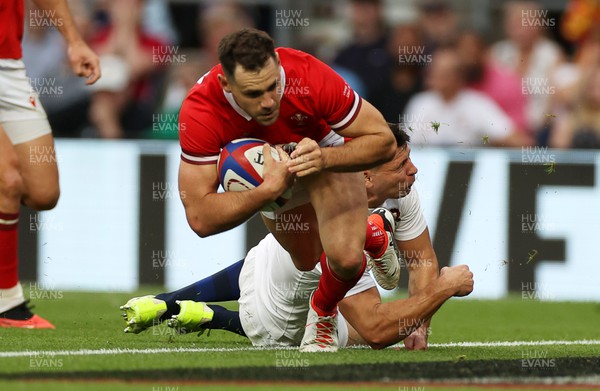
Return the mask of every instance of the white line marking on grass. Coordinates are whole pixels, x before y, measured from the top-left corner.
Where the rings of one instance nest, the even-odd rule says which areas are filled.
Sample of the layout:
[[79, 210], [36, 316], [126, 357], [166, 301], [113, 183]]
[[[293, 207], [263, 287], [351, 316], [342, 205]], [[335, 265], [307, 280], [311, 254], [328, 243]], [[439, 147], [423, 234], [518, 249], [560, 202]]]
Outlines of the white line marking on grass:
[[169, 348], [147, 349], [134, 349], [124, 348], [104, 349], [90, 350], [92, 349], [71, 350], [49, 351], [26, 351], [0, 352], [0, 358], [11, 357], [24, 357], [40, 355], [61, 356], [79, 356], [102, 355], [140, 354], [184, 353], [222, 352], [256, 351], [263, 350], [269, 350], [269, 349], [257, 347], [240, 347], [238, 348]]
[[430, 347], [497, 347], [530, 346], [538, 346], [561, 345], [600, 345], [600, 340], [587, 340], [565, 341], [553, 341], [551, 340], [547, 341], [541, 340], [543, 341], [507, 341], [485, 342], [456, 342], [437, 344], [429, 344]]
[[[223, 352], [257, 351], [272, 350], [294, 350], [298, 347], [236, 347], [234, 348], [175, 348], [141, 349], [118, 348], [112, 349], [98, 349], [94, 350], [90, 349], [72, 350], [44, 351], [18, 351], [0, 352], [0, 358], [28, 357], [41, 355], [56, 356], [82, 356], [105, 355], [138, 354], [190, 353]], [[506, 341], [484, 342], [457, 342], [434, 344], [429, 344], [430, 347], [450, 348], [453, 347], [508, 347], [531, 346], [568, 345], [600, 345], [600, 340], [549, 341]], [[400, 347], [400, 345], [395, 345], [391, 347]]]

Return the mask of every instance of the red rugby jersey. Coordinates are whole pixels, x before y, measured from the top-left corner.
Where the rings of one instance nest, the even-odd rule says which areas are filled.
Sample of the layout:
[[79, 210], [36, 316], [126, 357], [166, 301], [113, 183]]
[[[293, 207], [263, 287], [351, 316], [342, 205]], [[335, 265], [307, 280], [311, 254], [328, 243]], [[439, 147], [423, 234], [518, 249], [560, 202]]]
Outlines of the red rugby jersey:
[[231, 94], [224, 92], [216, 75], [224, 73], [220, 64], [214, 67], [198, 81], [188, 94], [182, 105], [179, 116], [179, 131], [183, 161], [194, 164], [216, 164], [221, 148], [234, 139], [249, 137], [262, 139], [272, 144], [281, 144], [291, 142], [298, 142], [306, 136], [318, 142], [335, 137], [332, 131], [339, 131], [350, 125], [360, 111], [361, 99], [341, 77], [327, 65], [306, 53], [288, 48], [277, 48], [281, 64], [281, 90], [283, 94], [281, 99], [279, 116], [276, 122], [269, 126], [260, 125], [239, 107]]
[[22, 55], [21, 40], [23, 35], [24, 25], [24, 0], [0, 0], [0, 59], [20, 59]]

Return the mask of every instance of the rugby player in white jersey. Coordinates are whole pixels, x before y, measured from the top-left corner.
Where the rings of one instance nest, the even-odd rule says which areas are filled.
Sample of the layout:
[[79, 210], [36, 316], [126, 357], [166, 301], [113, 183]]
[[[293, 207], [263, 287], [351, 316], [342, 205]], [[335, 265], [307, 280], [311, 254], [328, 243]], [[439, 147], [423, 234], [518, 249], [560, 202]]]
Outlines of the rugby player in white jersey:
[[[226, 329], [248, 337], [255, 346], [298, 346], [302, 339], [309, 309], [307, 299], [317, 286], [321, 274], [320, 265], [311, 271], [302, 272], [296, 269], [289, 255], [270, 233], [255, 247], [250, 250], [245, 259], [214, 275], [175, 292], [130, 299], [123, 307], [127, 324], [125, 331], [137, 333], [168, 320], [169, 326], [188, 332], [209, 329]], [[426, 349], [429, 323], [433, 315], [447, 299], [453, 296], [466, 296], [473, 290], [473, 276], [466, 265], [443, 268], [439, 273], [437, 260], [421, 208], [417, 192], [412, 188], [417, 170], [410, 158], [409, 136], [395, 125], [390, 125], [396, 137], [398, 148], [394, 160], [363, 173], [370, 207], [383, 207], [393, 213], [396, 220], [394, 235], [400, 252], [409, 272], [409, 298], [383, 303], [373, 280], [367, 271], [339, 304], [340, 316], [338, 326], [339, 347], [351, 344], [367, 344], [374, 348], [381, 348], [403, 341], [407, 349]], [[239, 313], [207, 302], [223, 301], [239, 299]]]

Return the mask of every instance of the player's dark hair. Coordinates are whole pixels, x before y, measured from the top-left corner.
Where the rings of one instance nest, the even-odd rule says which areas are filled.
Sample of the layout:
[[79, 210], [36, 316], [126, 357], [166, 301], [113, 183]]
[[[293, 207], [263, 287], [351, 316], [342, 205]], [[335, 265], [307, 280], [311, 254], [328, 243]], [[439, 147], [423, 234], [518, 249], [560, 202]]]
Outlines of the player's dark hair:
[[252, 28], [245, 28], [224, 37], [220, 42], [218, 48], [218, 58], [227, 77], [233, 78], [235, 68], [238, 63], [244, 70], [251, 71], [259, 71], [265, 64], [270, 57], [275, 59], [274, 41], [266, 32]]
[[401, 126], [399, 123], [389, 123], [390, 122], [387, 123], [393, 134], [396, 140], [397, 146], [397, 147], [402, 148], [404, 149], [410, 141], [410, 137]]

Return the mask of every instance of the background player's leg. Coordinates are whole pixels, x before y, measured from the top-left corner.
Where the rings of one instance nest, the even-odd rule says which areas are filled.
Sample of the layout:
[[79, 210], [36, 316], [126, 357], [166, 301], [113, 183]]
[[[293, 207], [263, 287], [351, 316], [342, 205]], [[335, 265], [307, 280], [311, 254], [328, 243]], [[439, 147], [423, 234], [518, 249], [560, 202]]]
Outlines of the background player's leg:
[[22, 203], [36, 210], [48, 210], [53, 208], [58, 201], [60, 192], [59, 185], [57, 163], [55, 153], [54, 141], [51, 133], [27, 142], [15, 145], [15, 149], [20, 163], [20, 171], [23, 181], [23, 188]]
[[212, 275], [178, 290], [170, 292], [158, 294], [155, 298], [165, 301], [167, 305], [167, 311], [161, 316], [161, 320], [165, 320], [170, 318], [179, 312], [179, 306], [176, 301], [190, 300], [200, 302], [221, 302], [225, 301], [238, 300], [240, 296], [239, 277], [244, 260], [240, 260], [232, 265]]
[[23, 186], [22, 178], [19, 172], [19, 161], [12, 143], [0, 125], [0, 314], [24, 302], [22, 291], [18, 283], [17, 234], [18, 216]]
[[[52, 135], [46, 134], [32, 140], [13, 145], [2, 127], [0, 133], [0, 203], [0, 241], [0, 289], [5, 289], [0, 300], [0, 316], [5, 327], [54, 328], [48, 321], [31, 313], [27, 307], [18, 279], [17, 238], [17, 227], [16, 223], [20, 202], [34, 209], [41, 210], [50, 209], [55, 206], [59, 196], [58, 174]], [[44, 119], [39, 125], [47, 128], [47, 123]], [[23, 131], [29, 130], [24, 127]]]

